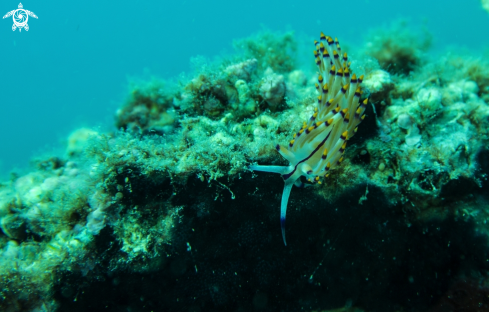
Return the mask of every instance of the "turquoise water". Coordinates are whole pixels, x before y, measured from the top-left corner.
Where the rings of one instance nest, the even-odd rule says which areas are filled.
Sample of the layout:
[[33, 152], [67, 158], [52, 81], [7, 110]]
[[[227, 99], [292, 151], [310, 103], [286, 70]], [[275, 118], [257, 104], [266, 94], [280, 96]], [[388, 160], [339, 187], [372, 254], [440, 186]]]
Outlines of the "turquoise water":
[[[323, 2], [269, 1], [226, 2], [222, 1], [194, 1], [168, 2], [164, 1], [118, 2], [85, 1], [76, 4], [59, 1], [23, 3], [25, 8], [35, 13], [40, 19], [29, 18], [30, 31], [11, 31], [12, 18], [2, 19], [0, 28], [2, 111], [0, 115], [0, 172], [4, 175], [14, 168], [21, 169], [26, 168], [32, 156], [42, 153], [51, 153], [63, 143], [68, 133], [82, 125], [112, 129], [114, 112], [123, 100], [127, 91], [128, 77], [143, 78], [152, 75], [170, 79], [190, 70], [190, 58], [201, 55], [211, 59], [223, 53], [232, 53], [232, 40], [246, 37], [264, 28], [274, 31], [292, 30], [307, 40], [316, 38], [320, 31], [331, 33], [348, 43], [361, 44], [371, 28], [390, 26], [391, 22], [403, 18], [410, 21], [409, 26], [418, 29], [425, 27], [433, 35], [435, 51], [451, 48], [466, 48], [475, 54], [487, 47], [487, 32], [489, 28], [489, 17], [478, 1], [447, 1], [442, 4], [436, 1], [400, 1], [395, 4], [389, 1], [370, 0], [366, 1], [350, 1], [336, 5]], [[1, 6], [3, 14], [16, 8], [18, 3], [5, 1]]]
[[[0, 21], [1, 89], [0, 108], [0, 311], [326, 311], [335, 312], [402, 311], [416, 312], [489, 311], [489, 149], [489, 61], [489, 15], [478, 1], [461, 2], [372, 0], [341, 2], [257, 1], [105, 2], [23, 2], [23, 9], [33, 11], [39, 18], [28, 17], [29, 30], [12, 30], [12, 16]], [[313, 62], [314, 43], [322, 32], [340, 39], [353, 64], [334, 63], [352, 76], [328, 67], [326, 53]], [[3, 14], [16, 9], [19, 3], [1, 2]], [[425, 51], [421, 41], [431, 37], [431, 48]], [[322, 95], [318, 100], [313, 84], [317, 82]], [[291, 58], [297, 42], [297, 61]], [[328, 99], [339, 101], [334, 110]]]

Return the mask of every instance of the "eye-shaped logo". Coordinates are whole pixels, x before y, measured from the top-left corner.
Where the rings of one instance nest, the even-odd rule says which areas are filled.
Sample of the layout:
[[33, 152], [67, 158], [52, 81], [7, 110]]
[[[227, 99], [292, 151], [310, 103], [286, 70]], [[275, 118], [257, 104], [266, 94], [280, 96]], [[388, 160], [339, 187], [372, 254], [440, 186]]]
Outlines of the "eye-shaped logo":
[[27, 10], [23, 10], [23, 6], [20, 2], [17, 10], [13, 10], [4, 15], [3, 18], [4, 19], [8, 17], [13, 16], [13, 20], [14, 24], [12, 26], [12, 30], [15, 31], [18, 27], [19, 33], [23, 27], [27, 32], [29, 29], [29, 27], [27, 23], [28, 19], [29, 16], [33, 17], [37, 19], [39, 18], [32, 12]]

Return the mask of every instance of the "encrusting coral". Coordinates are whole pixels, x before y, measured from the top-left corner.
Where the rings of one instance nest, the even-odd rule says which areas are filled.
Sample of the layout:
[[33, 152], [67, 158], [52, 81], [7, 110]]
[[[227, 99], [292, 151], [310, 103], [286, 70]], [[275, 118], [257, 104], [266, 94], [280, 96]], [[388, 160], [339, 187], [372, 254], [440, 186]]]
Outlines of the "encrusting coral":
[[319, 94], [317, 107], [310, 118], [294, 136], [287, 147], [277, 144], [276, 149], [289, 163], [289, 167], [277, 166], [253, 165], [248, 168], [252, 170], [278, 173], [282, 175], [285, 185], [282, 197], [280, 220], [283, 240], [286, 246], [285, 231], [285, 220], [288, 201], [292, 186], [303, 187], [304, 183], [299, 179], [303, 176], [311, 183], [320, 183], [320, 176], [327, 178], [330, 170], [335, 168], [343, 160], [342, 156], [346, 148], [346, 141], [356, 133], [358, 124], [363, 120], [367, 101], [360, 102], [362, 77], [357, 78], [355, 74], [350, 77], [350, 66], [346, 53], [341, 57], [341, 50], [338, 40], [321, 34], [320, 42], [315, 42], [316, 48], [314, 52], [319, 73], [316, 88]]

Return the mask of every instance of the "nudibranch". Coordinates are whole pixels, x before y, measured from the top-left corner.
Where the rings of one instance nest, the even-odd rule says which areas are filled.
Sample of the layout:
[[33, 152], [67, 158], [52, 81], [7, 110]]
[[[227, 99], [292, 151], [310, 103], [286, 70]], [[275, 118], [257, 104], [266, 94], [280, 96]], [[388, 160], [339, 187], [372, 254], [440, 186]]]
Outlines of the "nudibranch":
[[357, 131], [357, 127], [364, 118], [364, 113], [369, 99], [360, 101], [362, 93], [361, 84], [364, 76], [357, 77], [354, 73], [350, 77], [350, 63], [345, 52], [342, 56], [339, 41], [321, 33], [320, 41], [315, 41], [316, 48], [314, 54], [319, 73], [316, 88], [319, 94], [317, 98], [317, 106], [309, 120], [303, 123], [302, 127], [294, 136], [287, 146], [276, 145], [277, 151], [291, 164], [284, 166], [250, 165], [251, 170], [277, 173], [281, 174], [285, 184], [282, 196], [280, 220], [283, 240], [286, 246], [285, 231], [285, 223], [288, 200], [293, 184], [299, 187], [304, 186], [299, 177], [303, 176], [312, 184], [321, 184], [322, 179], [329, 177], [329, 172], [343, 161], [343, 155], [348, 141]]

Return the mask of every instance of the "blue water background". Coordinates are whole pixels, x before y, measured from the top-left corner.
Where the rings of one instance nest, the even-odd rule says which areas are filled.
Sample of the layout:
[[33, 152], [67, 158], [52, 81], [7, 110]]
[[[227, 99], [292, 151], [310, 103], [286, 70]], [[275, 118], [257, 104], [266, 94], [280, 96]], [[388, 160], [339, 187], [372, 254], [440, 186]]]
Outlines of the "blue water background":
[[[113, 130], [114, 113], [127, 94], [127, 84], [130, 77], [148, 78], [152, 75], [164, 78], [176, 77], [183, 72], [190, 73], [190, 58], [200, 55], [210, 59], [220, 54], [233, 52], [232, 40], [249, 36], [265, 28], [274, 31], [294, 30], [299, 36], [317, 38], [321, 31], [354, 45], [360, 45], [372, 28], [387, 27], [394, 21], [404, 18], [408, 19], [410, 27], [421, 29], [425, 26], [433, 35], [435, 53], [451, 48], [465, 48], [476, 55], [487, 48], [489, 35], [489, 14], [482, 10], [480, 1], [428, 1], [424, 0], [398, 1], [376, 0], [328, 1], [263, 1], [23, 1], [24, 8], [35, 13], [40, 19], [29, 18], [30, 31], [11, 31], [12, 17], [0, 21], [0, 176], [4, 176], [13, 169], [27, 168], [32, 156], [58, 153], [68, 134], [80, 126], [100, 127], [102, 131]], [[18, 7], [17, 1], [0, 1], [1, 16]]]

